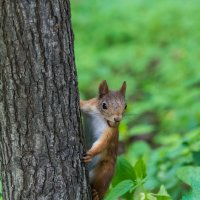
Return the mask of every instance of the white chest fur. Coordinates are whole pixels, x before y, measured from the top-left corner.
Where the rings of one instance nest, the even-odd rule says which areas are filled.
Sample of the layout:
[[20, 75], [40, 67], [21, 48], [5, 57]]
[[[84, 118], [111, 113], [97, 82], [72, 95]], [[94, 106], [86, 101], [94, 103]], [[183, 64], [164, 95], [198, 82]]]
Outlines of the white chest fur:
[[89, 137], [89, 143], [94, 143], [103, 133], [108, 126], [106, 121], [102, 116], [97, 109], [94, 109], [92, 112], [88, 113], [84, 116], [84, 122], [85, 120], [84, 126], [85, 124], [86, 139]]
[[[93, 144], [99, 139], [104, 132], [105, 130], [108, 126], [106, 121], [100, 114], [97, 110], [94, 110], [94, 111], [84, 115], [84, 130], [86, 138], [86, 143], [87, 149], [90, 149]], [[90, 171], [91, 170], [92, 170], [98, 162], [100, 159], [101, 155], [100, 154], [96, 156], [95, 156], [92, 161], [88, 166]]]
[[90, 120], [91, 125], [90, 123], [92, 130], [91, 129], [92, 133], [92, 134], [95, 140], [96, 140], [100, 137], [107, 127], [108, 126], [105, 120], [102, 116], [96, 114], [92, 114], [90, 118], [91, 122]]

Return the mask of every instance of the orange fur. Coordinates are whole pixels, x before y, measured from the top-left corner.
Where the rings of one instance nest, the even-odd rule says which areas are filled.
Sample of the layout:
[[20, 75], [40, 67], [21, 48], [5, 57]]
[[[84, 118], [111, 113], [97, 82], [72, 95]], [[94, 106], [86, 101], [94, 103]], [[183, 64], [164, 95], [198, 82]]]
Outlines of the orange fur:
[[98, 194], [98, 198], [99, 200], [103, 199], [104, 194], [106, 193], [113, 176], [114, 172], [116, 159], [117, 157], [118, 137], [118, 130], [116, 129], [111, 129], [113, 130], [109, 132], [105, 132], [104, 135], [110, 134], [111, 135], [107, 141], [103, 141], [105, 142], [103, 143], [108, 145], [103, 147], [106, 148], [103, 153], [103, 155], [100, 162], [97, 165], [94, 171], [94, 178], [91, 182], [92, 189], [96, 191]]
[[107, 149], [108, 149], [109, 146], [112, 141], [114, 135], [113, 132], [114, 129], [113, 129], [109, 127], [108, 127], [98, 140], [99, 141], [95, 142], [91, 149], [87, 152], [92, 155], [93, 156], [94, 156], [102, 152]]
[[[106, 81], [102, 81], [99, 87], [99, 94], [98, 98], [94, 98], [86, 101], [80, 99], [80, 106], [83, 113], [88, 114], [92, 117], [92, 121], [93, 131], [96, 132], [95, 137], [98, 136], [98, 139], [93, 143], [91, 148], [87, 151], [82, 160], [86, 163], [90, 162], [97, 155], [101, 155], [100, 159], [95, 166], [93, 170], [93, 177], [91, 181], [92, 193], [92, 200], [102, 200], [108, 188], [113, 176], [114, 172], [117, 155], [118, 141], [118, 126], [126, 107], [125, 100], [126, 83], [124, 82], [122, 86], [119, 91], [115, 92], [109, 90], [108, 86]], [[99, 130], [102, 131], [99, 136]], [[106, 108], [104, 107], [106, 103]], [[95, 123], [94, 121], [98, 121]]]
[[84, 110], [87, 112], [91, 112], [93, 108], [94, 109], [97, 105], [97, 99], [95, 98], [88, 100], [80, 100], [80, 106], [81, 110], [85, 111]]

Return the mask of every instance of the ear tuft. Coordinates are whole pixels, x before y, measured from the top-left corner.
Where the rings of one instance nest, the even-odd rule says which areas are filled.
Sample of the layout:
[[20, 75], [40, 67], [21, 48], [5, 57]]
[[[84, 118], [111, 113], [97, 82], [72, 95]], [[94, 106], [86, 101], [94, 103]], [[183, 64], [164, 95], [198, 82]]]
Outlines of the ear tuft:
[[125, 96], [126, 90], [126, 81], [124, 81], [119, 91], [120, 91], [120, 93], [124, 96]]
[[103, 80], [99, 86], [99, 98], [101, 98], [109, 92], [109, 90], [106, 80]]

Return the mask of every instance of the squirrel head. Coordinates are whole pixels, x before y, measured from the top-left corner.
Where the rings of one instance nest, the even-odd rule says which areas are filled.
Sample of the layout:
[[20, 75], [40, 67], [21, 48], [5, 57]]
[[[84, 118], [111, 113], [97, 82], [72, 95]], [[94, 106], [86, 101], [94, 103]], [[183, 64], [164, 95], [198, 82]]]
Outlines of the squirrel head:
[[103, 80], [99, 86], [98, 105], [97, 104], [98, 109], [104, 118], [107, 122], [110, 127], [114, 127], [118, 126], [121, 120], [126, 108], [125, 96], [126, 88], [126, 82], [124, 81], [120, 89], [116, 91], [111, 91], [108, 86], [106, 80]]

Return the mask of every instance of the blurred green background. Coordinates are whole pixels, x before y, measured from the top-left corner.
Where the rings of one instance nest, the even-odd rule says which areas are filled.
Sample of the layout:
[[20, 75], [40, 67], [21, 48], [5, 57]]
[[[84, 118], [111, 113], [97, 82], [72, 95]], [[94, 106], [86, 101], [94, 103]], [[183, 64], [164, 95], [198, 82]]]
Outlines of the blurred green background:
[[[118, 89], [125, 79], [127, 83], [127, 100], [128, 108], [120, 128], [120, 154], [117, 166], [116, 175], [110, 189], [111, 197], [113, 188], [123, 182], [117, 189], [122, 185], [128, 188], [124, 180], [131, 179], [132, 189], [122, 191], [118, 196], [123, 194], [123, 199], [148, 199], [152, 200], [159, 199], [199, 199], [200, 191], [200, 184], [193, 185], [189, 180], [195, 182], [200, 175], [199, 167], [200, 163], [200, 69], [199, 65], [200, 61], [200, 14], [199, 10], [200, 1], [196, 0], [122, 0], [109, 1], [103, 0], [73, 0], [71, 3], [73, 28], [75, 36], [75, 53], [79, 84], [80, 96], [84, 99], [88, 99], [97, 95], [97, 89], [100, 81], [106, 79], [111, 88]], [[130, 171], [130, 167], [135, 173], [133, 177], [124, 171]], [[137, 177], [137, 169], [143, 171], [143, 176]], [[115, 195], [109, 199], [116, 199]], [[195, 170], [197, 174], [192, 176]], [[162, 191], [158, 193], [160, 186]], [[139, 162], [144, 164], [135, 164]]]
[[118, 89], [125, 79], [127, 83], [127, 112], [120, 127], [120, 143], [119, 148], [120, 154], [117, 164], [115, 176], [106, 199], [114, 200], [119, 196], [128, 200], [167, 200], [171, 199], [178, 200], [199, 200], [200, 190], [200, 104], [200, 47], [200, 0], [116, 0], [112, 1], [100, 0], [71, 0], [72, 21], [75, 38], [75, 53], [79, 84], [80, 96], [84, 99], [88, 99], [97, 95], [97, 89], [100, 81], [106, 79], [111, 88]]

